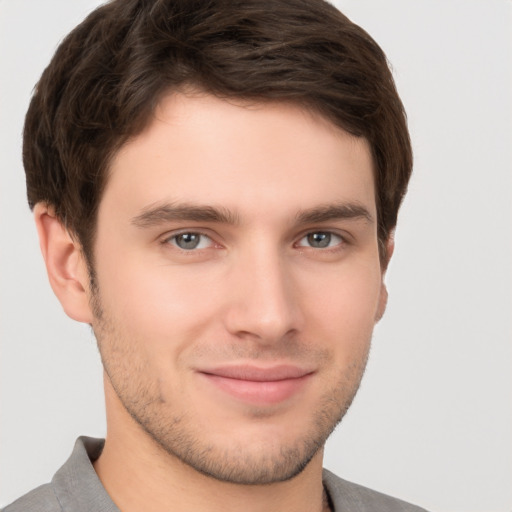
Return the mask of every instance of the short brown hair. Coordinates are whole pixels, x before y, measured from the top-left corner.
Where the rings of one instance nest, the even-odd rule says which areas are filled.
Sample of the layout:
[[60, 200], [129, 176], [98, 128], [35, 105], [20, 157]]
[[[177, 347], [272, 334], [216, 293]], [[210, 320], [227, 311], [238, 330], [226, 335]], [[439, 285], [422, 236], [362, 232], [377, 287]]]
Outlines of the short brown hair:
[[387, 260], [384, 245], [396, 223], [399, 206], [406, 190], [412, 167], [412, 154], [405, 114], [383, 51], [370, 36], [324, 0], [114, 0], [95, 10], [63, 40], [37, 85], [25, 121], [23, 152], [29, 206], [43, 201], [54, 207], [57, 216], [80, 241], [88, 262], [92, 265], [97, 211], [106, 182], [110, 159], [127, 140], [141, 132], [150, 121], [154, 108], [163, 94], [190, 84], [220, 97], [293, 102], [314, 110], [352, 134], [366, 138], [370, 143], [374, 161], [379, 244], [383, 263]]

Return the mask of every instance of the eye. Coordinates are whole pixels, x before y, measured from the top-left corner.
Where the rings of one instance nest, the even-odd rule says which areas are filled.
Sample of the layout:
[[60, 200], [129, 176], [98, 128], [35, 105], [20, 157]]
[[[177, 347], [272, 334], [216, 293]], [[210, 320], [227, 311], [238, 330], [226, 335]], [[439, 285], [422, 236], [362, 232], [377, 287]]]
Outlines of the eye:
[[167, 239], [167, 242], [179, 248], [179, 249], [188, 251], [198, 249], [204, 249], [210, 247], [212, 244], [212, 240], [207, 236], [201, 233], [193, 232], [184, 232], [173, 236]]
[[319, 231], [309, 233], [301, 239], [299, 240], [298, 245], [300, 247], [309, 247], [317, 249], [321, 249], [335, 247], [341, 245], [344, 241], [342, 237], [336, 234], [329, 232], [325, 232]]

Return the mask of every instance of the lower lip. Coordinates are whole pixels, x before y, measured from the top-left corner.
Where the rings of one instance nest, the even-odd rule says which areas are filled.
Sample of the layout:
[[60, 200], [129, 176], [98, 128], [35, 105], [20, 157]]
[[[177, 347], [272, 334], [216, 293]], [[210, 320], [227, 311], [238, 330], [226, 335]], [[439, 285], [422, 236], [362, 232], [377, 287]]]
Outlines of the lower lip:
[[254, 381], [229, 378], [216, 375], [202, 373], [208, 380], [219, 389], [237, 399], [249, 403], [261, 405], [268, 405], [277, 404], [287, 400], [298, 393], [304, 386], [311, 375], [310, 373], [299, 378], [287, 379], [275, 381]]

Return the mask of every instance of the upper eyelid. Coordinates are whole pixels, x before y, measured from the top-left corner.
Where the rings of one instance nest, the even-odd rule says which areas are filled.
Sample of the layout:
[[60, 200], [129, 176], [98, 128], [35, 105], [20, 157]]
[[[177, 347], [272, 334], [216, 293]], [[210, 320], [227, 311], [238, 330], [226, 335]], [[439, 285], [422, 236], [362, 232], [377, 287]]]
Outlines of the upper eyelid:
[[[162, 243], [164, 243], [182, 234], [188, 233], [201, 235], [206, 237], [214, 243], [224, 244], [221, 236], [216, 233], [212, 233], [209, 229], [203, 228], [179, 228], [181, 229], [172, 230], [158, 237]], [[321, 228], [309, 228], [302, 231], [297, 235], [294, 235], [292, 239], [294, 245], [310, 234], [317, 233], [329, 233], [338, 237], [345, 243], [350, 243], [353, 237], [343, 229], [343, 231], [336, 229], [319, 227]], [[220, 237], [221, 242], [217, 241]]]
[[302, 240], [305, 237], [310, 234], [317, 233], [328, 233], [340, 237], [343, 241], [348, 243], [353, 239], [353, 235], [352, 235], [345, 230], [341, 230], [332, 228], [325, 228], [319, 227], [321, 228], [309, 228], [303, 231], [297, 236], [294, 238], [298, 241]]
[[169, 231], [158, 237], [163, 241], [166, 241], [183, 234], [197, 234], [208, 238], [213, 240], [213, 236], [207, 230], [203, 229], [188, 229], [180, 229]]

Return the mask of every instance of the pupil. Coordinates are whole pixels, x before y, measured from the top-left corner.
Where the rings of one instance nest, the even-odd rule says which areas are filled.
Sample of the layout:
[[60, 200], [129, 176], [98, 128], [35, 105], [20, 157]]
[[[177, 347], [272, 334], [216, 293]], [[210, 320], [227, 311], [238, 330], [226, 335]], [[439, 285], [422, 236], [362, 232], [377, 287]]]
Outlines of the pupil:
[[176, 242], [179, 247], [183, 249], [192, 249], [196, 248], [199, 244], [200, 239], [200, 235], [193, 233], [183, 233], [185, 234], [177, 235]]
[[308, 235], [308, 241], [311, 246], [319, 248], [324, 248], [329, 246], [331, 239], [330, 233], [324, 233], [320, 232], [318, 233], [313, 233]]

